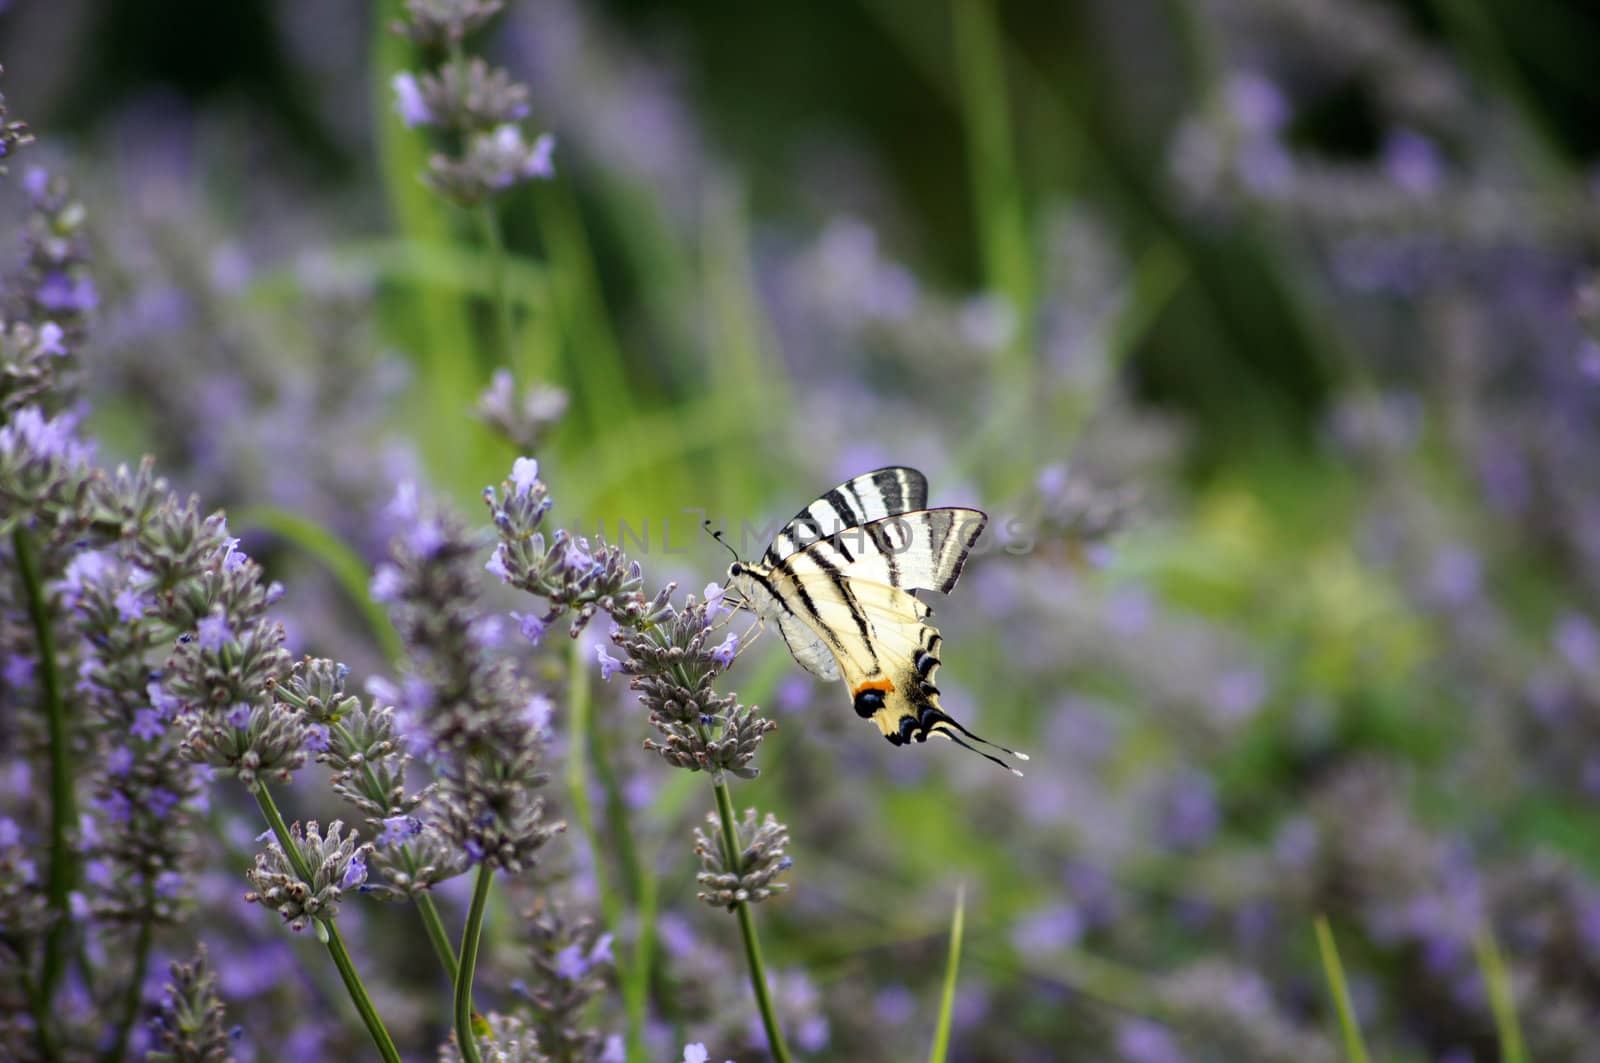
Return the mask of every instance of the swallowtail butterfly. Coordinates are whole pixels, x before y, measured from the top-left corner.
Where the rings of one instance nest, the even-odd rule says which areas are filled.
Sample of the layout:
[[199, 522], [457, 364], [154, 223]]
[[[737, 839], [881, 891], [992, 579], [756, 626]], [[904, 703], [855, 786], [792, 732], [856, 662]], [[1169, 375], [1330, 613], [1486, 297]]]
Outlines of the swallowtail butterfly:
[[981, 755], [1021, 776], [1021, 771], [968, 743], [985, 745], [1023, 761], [1027, 756], [977, 737], [942, 709], [935, 681], [942, 638], [929, 621], [933, 611], [913, 591], [950, 592], [988, 519], [982, 511], [962, 508], [926, 509], [927, 483], [923, 473], [906, 467], [888, 467], [858, 476], [821, 496], [784, 525], [758, 563], [737, 561], [728, 568], [728, 581], [762, 622], [773, 622], [799, 665], [824, 680], [845, 680], [857, 715], [875, 723], [887, 740], [896, 746], [938, 735]]

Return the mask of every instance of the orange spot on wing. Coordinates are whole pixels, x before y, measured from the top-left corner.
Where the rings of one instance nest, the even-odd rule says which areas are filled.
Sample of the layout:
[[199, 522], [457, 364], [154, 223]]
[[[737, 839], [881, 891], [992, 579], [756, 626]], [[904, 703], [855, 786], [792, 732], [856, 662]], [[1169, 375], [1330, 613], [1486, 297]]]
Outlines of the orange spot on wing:
[[894, 685], [888, 678], [874, 680], [863, 682], [852, 691], [852, 697], [859, 697], [864, 691], [873, 690], [889, 693], [894, 691]]

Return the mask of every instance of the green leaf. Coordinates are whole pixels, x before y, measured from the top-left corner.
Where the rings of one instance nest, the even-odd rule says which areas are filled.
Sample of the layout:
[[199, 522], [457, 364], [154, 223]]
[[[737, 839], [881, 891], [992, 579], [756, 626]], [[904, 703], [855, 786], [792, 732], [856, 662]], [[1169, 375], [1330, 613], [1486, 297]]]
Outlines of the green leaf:
[[371, 598], [369, 590], [370, 573], [364, 560], [334, 533], [307, 517], [284, 509], [268, 506], [253, 506], [234, 514], [237, 527], [260, 529], [274, 534], [313, 557], [323, 565], [365, 617], [371, 632], [390, 662], [398, 662], [404, 655], [404, 649], [385, 611]]
[[1318, 916], [1315, 925], [1317, 940], [1324, 971], [1328, 981], [1343, 1034], [1348, 1058], [1354, 1063], [1368, 1063], [1368, 1057], [1351, 1000], [1340, 957], [1326, 916]]
[[1480, 968], [1486, 984], [1500, 1043], [1502, 1063], [1527, 1063], [1528, 1059], [1515, 1009], [1514, 996], [1503, 958], [1491, 928], [1486, 926], [1475, 935], [1474, 944]]
[[950, 942], [946, 972], [933, 1043], [929, 1058], [930, 1063], [946, 1063], [955, 993], [960, 959], [964, 919], [964, 885], [958, 891], [950, 929]]

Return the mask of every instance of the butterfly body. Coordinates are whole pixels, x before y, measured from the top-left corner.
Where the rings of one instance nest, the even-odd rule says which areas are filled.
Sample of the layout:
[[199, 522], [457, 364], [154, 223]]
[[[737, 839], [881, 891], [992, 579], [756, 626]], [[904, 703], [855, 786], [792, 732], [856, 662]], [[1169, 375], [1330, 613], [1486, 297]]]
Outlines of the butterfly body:
[[917, 470], [895, 467], [864, 474], [830, 491], [804, 509], [780, 531], [759, 562], [736, 562], [728, 569], [728, 581], [760, 620], [775, 625], [798, 664], [821, 679], [845, 681], [855, 714], [874, 723], [889, 742], [900, 745], [938, 735], [970, 748], [962, 737], [987, 745], [943, 711], [935, 681], [942, 638], [929, 621], [933, 610], [912, 592], [919, 590], [950, 591], [988, 519], [981, 511], [961, 508], [926, 509], [927, 481]]

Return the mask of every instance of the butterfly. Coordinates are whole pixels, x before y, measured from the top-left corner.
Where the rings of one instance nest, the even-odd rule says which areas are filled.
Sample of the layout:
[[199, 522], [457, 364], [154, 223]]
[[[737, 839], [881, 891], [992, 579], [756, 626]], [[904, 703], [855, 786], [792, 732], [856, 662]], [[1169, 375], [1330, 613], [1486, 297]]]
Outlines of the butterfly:
[[735, 561], [728, 569], [727, 580], [763, 625], [772, 621], [800, 666], [823, 680], [845, 680], [857, 715], [876, 724], [886, 739], [897, 746], [939, 735], [1020, 775], [1016, 768], [968, 742], [986, 746], [1023, 761], [1028, 757], [974, 735], [942, 709], [935, 681], [943, 638], [929, 620], [933, 611], [913, 591], [950, 592], [989, 518], [981, 511], [964, 508], [927, 509], [927, 480], [921, 472], [907, 467], [887, 467], [860, 475], [829, 491], [801, 511], [780, 530], [758, 562]]

